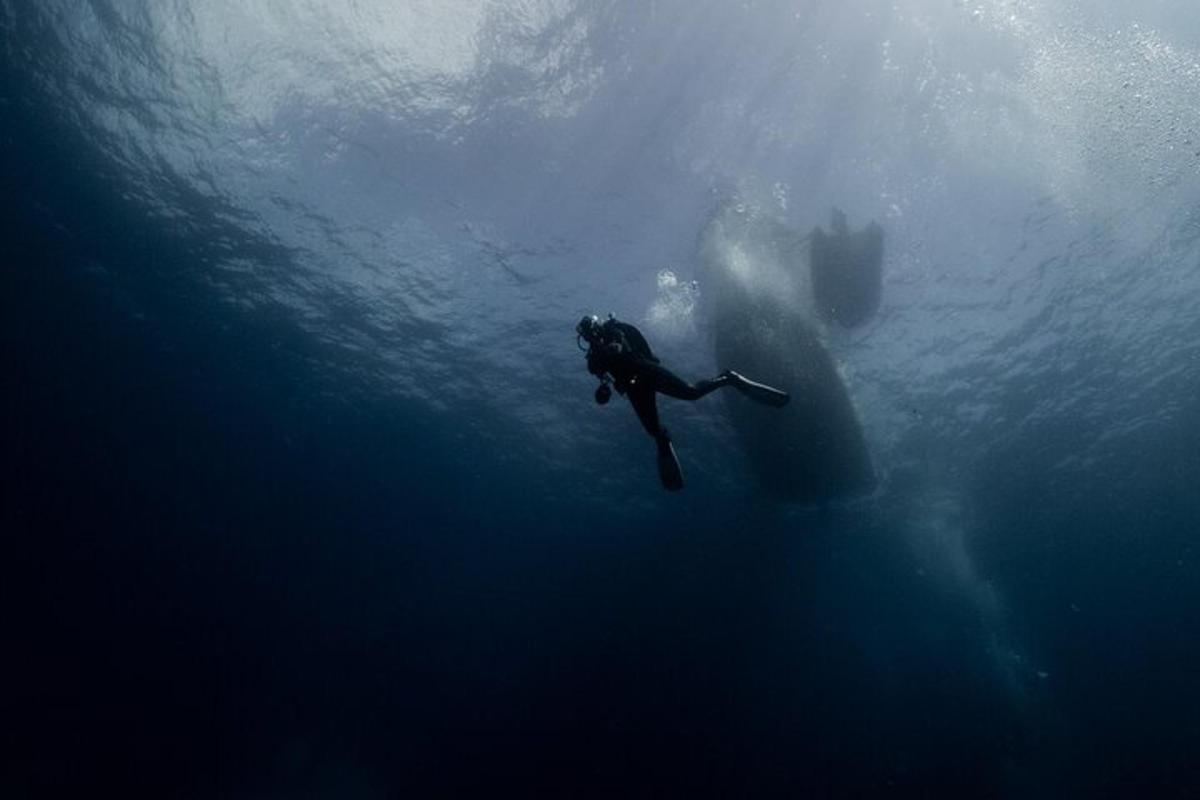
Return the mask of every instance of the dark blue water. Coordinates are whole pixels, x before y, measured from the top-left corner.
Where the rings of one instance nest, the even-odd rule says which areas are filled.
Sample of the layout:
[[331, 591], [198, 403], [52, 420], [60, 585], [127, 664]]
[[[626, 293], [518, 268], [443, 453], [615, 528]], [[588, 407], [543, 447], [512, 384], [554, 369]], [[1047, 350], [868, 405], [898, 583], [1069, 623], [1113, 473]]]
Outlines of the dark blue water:
[[[2, 402], [0, 793], [7, 797], [412, 797], [437, 796], [1190, 797], [1199, 793], [1200, 519], [1200, 13], [1188, 3], [1036, 3], [604, 2], [272, 4], [0, 1], [0, 98]], [[662, 402], [689, 482], [678, 496], [658, 488], [650, 444], [623, 401], [598, 410], [571, 331], [581, 313], [610, 310], [640, 325], [667, 362], [693, 378], [715, 370], [695, 248], [707, 219], [730, 198], [803, 232], [826, 221], [831, 204], [885, 227], [884, 308], [865, 329], [820, 331], [855, 403], [881, 484], [870, 496], [814, 508], [784, 504], [759, 488], [721, 401]]]

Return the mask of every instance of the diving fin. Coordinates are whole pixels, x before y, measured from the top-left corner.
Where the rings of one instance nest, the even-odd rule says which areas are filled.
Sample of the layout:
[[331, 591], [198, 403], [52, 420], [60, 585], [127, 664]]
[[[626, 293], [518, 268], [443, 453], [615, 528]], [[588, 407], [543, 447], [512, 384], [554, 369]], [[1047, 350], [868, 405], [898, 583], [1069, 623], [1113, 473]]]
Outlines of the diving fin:
[[656, 438], [657, 448], [657, 464], [661, 482], [664, 488], [670, 491], [677, 491], [682, 489], [684, 485], [682, 471], [670, 439], [665, 433]]
[[762, 404], [778, 408], [785, 406], [790, 401], [790, 395], [786, 392], [748, 379], [736, 372], [730, 370], [727, 374], [732, 378], [732, 385], [747, 397]]

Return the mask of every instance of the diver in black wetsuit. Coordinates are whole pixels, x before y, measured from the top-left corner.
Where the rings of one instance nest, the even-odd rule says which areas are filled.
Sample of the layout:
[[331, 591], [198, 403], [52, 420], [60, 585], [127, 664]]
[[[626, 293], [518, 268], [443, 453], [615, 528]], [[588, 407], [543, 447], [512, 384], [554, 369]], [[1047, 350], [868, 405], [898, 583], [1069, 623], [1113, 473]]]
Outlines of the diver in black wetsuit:
[[610, 383], [622, 394], [628, 397], [644, 428], [655, 440], [658, 447], [658, 466], [663, 486], [669, 490], [683, 489], [683, 478], [668, 432], [659, 422], [656, 393], [692, 402], [722, 387], [733, 386], [751, 399], [776, 407], [782, 407], [790, 399], [787, 393], [747, 379], [735, 372], [726, 370], [714, 378], [691, 384], [664, 367], [654, 355], [642, 333], [633, 325], [619, 321], [611, 315], [604, 323], [595, 315], [582, 317], [576, 329], [580, 349], [586, 344], [587, 369], [602, 381], [595, 392], [595, 401], [603, 406], [611, 397]]

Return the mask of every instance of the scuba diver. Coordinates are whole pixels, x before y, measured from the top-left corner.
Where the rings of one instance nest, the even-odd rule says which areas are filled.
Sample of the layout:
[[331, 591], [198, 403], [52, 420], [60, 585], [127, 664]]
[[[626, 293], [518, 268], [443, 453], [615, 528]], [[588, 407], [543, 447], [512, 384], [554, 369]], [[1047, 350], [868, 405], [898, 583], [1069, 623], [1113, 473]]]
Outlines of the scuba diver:
[[682, 472], [667, 430], [659, 422], [656, 393], [684, 400], [694, 401], [722, 387], [731, 386], [755, 401], [777, 408], [786, 405], [790, 398], [786, 392], [752, 381], [733, 371], [726, 370], [714, 378], [690, 384], [660, 364], [640, 331], [632, 325], [618, 320], [610, 314], [604, 323], [595, 315], [584, 316], [576, 327], [578, 347], [586, 352], [588, 371], [599, 378], [600, 384], [594, 394], [596, 403], [604, 406], [611, 398], [611, 383], [621, 395], [627, 395], [644, 428], [655, 439], [658, 449], [657, 462], [662, 485], [673, 492], [683, 488]]

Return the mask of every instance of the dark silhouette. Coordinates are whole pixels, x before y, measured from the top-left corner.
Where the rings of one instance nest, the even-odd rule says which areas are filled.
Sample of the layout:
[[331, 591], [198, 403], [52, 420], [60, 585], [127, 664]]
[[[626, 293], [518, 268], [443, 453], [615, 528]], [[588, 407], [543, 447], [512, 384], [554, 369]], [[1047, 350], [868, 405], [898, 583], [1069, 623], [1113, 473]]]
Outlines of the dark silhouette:
[[791, 394], [792, 402], [779, 413], [768, 417], [736, 395], [726, 398], [727, 413], [761, 486], [771, 494], [790, 502], [819, 505], [871, 492], [877, 484], [866, 440], [847, 387], [823, 340], [817, 320], [804, 311], [808, 304], [777, 283], [775, 277], [809, 268], [808, 260], [796, 252], [797, 232], [771, 215], [750, 213], [732, 201], [720, 207], [701, 233], [697, 255], [698, 274], [705, 287], [707, 317], [712, 326], [715, 361], [735, 364], [750, 374], [770, 375], [775, 385]]
[[813, 229], [810, 240], [811, 271], [814, 297], [818, 311], [826, 322], [836, 322], [847, 328], [861, 324], [874, 315], [881, 302], [883, 233], [881, 226], [872, 221], [861, 231], [849, 232], [845, 213], [834, 207], [831, 222], [832, 234], [826, 234], [819, 226]]
[[628, 397], [646, 431], [655, 439], [658, 449], [658, 469], [664, 487], [671, 491], [683, 489], [682, 473], [667, 430], [660, 424], [656, 399], [657, 393], [684, 400], [694, 401], [722, 387], [731, 386], [757, 402], [776, 407], [786, 405], [790, 397], [787, 393], [752, 381], [731, 370], [726, 370], [714, 378], [691, 384], [660, 364], [639, 329], [610, 316], [604, 323], [595, 314], [581, 318], [576, 330], [581, 349], [586, 341], [587, 369], [602, 381], [595, 393], [595, 401], [603, 406], [611, 397], [610, 383], [623, 395]]

